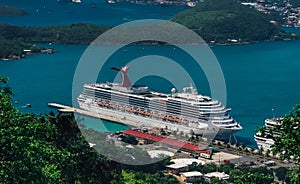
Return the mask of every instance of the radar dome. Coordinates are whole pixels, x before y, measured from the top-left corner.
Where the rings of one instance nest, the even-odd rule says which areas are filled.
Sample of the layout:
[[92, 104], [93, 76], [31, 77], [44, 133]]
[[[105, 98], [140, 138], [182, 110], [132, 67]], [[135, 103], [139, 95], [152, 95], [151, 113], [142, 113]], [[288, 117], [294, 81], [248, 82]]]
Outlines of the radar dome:
[[175, 93], [176, 93], [176, 89], [174, 88], [171, 89], [172, 94]]

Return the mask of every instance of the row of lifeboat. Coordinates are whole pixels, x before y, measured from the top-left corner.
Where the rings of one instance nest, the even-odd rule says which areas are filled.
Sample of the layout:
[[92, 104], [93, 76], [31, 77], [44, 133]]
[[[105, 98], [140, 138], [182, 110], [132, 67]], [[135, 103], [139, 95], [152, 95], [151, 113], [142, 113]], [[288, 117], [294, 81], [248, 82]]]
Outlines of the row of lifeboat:
[[180, 123], [188, 124], [189, 121], [185, 119], [181, 119], [177, 117], [175, 117], [168, 115], [161, 114], [155, 113], [149, 112], [151, 111], [140, 110], [130, 107], [121, 106], [119, 105], [113, 104], [106, 102], [102, 102], [100, 101], [96, 103], [101, 107], [105, 107], [111, 109], [118, 109], [122, 111], [133, 112], [131, 113], [138, 114], [144, 116], [151, 116], [157, 118], [159, 118], [166, 121], [168, 120], [168, 121]]

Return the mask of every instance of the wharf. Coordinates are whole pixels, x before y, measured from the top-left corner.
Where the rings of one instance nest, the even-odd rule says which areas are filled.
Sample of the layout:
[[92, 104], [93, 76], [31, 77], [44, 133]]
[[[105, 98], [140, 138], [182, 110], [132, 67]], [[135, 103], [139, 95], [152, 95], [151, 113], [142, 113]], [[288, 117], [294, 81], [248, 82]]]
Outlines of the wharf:
[[58, 111], [63, 112], [68, 112], [80, 114], [88, 116], [105, 120], [111, 121], [116, 123], [123, 124], [135, 127], [139, 127], [142, 125], [140, 124], [135, 122], [129, 121], [125, 119], [115, 117], [102, 114], [88, 111], [72, 107], [56, 103], [48, 103], [48, 106], [53, 107], [58, 109]]
[[178, 124], [172, 123], [174, 122], [162, 121], [163, 120], [148, 117], [140, 116], [133, 113], [128, 113], [123, 111], [117, 110], [113, 110], [105, 108], [101, 108], [96, 105], [92, 104], [87, 108], [93, 109], [97, 109], [97, 111], [89, 111], [71, 107], [55, 103], [49, 103], [48, 105], [52, 107], [58, 108], [60, 112], [69, 112], [81, 114], [114, 122], [121, 124], [124, 124], [130, 126], [139, 128], [143, 127], [150, 128], [156, 127], [157, 128], [166, 128], [166, 127], [171, 131], [177, 131], [179, 130], [183, 132], [188, 134], [192, 131], [196, 131], [200, 134], [202, 134], [205, 127], [204, 128], [205, 125], [202, 126], [204, 127], [185, 126], [187, 125]]

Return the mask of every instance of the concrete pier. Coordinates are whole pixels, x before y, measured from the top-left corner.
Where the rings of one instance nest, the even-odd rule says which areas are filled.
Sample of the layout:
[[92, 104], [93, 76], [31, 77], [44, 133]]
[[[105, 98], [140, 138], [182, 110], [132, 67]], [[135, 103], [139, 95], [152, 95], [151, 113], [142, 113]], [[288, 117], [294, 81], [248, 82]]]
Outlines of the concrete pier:
[[133, 121], [128, 121], [124, 119], [110, 116], [93, 112], [88, 111], [72, 107], [56, 103], [48, 103], [48, 106], [53, 107], [58, 109], [58, 111], [63, 112], [71, 112], [88, 116], [105, 120], [111, 121], [116, 123], [123, 124], [135, 127], [140, 127], [141, 125], [140, 123], [132, 122]]
[[[168, 127], [169, 130], [174, 131], [181, 131], [185, 133], [191, 133], [191, 131], [195, 132], [196, 131], [201, 133], [199, 134], [203, 133], [203, 129], [198, 129], [194, 127], [178, 124], [172, 122], [164, 121], [157, 119], [136, 115], [133, 113], [123, 112], [119, 110], [112, 110], [110, 109], [97, 107], [95, 104], [90, 104], [86, 107], [91, 109], [95, 109], [98, 111], [89, 111], [68, 106], [55, 103], [48, 103], [48, 106], [57, 108], [61, 112], [69, 112], [81, 114], [101, 119], [111, 121], [117, 123], [139, 128], [144, 127], [151, 128], [155, 127], [160, 128], [164, 128]], [[201, 127], [204, 128], [206, 127]]]

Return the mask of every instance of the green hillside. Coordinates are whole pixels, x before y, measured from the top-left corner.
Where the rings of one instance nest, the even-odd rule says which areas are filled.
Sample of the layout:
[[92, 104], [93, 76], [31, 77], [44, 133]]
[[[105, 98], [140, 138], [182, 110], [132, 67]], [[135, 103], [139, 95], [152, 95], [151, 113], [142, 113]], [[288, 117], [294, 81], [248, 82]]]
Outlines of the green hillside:
[[27, 12], [23, 10], [16, 7], [10, 6], [4, 4], [0, 4], [0, 16], [20, 16], [27, 15]]
[[270, 23], [271, 19], [266, 15], [264, 15], [253, 8], [246, 6], [242, 5], [238, 2], [234, 0], [205, 0], [205, 2], [200, 3], [195, 7], [176, 14], [172, 21], [179, 23], [186, 26], [191, 29], [198, 33], [204, 40], [209, 41], [215, 41], [219, 43], [228, 43], [228, 39], [232, 40], [233, 39], [243, 43], [248, 42], [253, 42], [257, 41], [281, 39], [283, 37], [288, 36], [278, 28], [279, 27]]
[[0, 24], [0, 58], [11, 58], [15, 56], [20, 56], [25, 54], [23, 50], [28, 49], [38, 52], [42, 48], [34, 46], [33, 47], [33, 43], [48, 43], [73, 44], [89, 44], [102, 33], [110, 28], [106, 26], [99, 26], [88, 24], [74, 24], [62, 26], [51, 26], [35, 28], [31, 27], [22, 27], [4, 24]]

